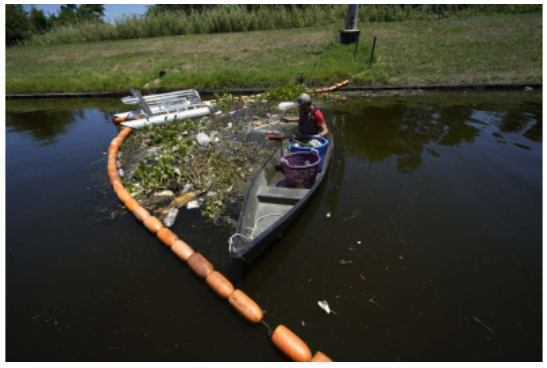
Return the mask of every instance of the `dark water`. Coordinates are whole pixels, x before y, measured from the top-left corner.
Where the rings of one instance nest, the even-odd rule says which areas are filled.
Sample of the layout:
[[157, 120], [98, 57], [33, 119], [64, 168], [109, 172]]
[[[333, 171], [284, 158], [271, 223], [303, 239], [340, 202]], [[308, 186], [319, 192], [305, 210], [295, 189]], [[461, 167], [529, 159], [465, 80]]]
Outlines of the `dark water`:
[[[313, 350], [320, 350], [338, 361], [534, 361], [542, 360], [542, 104], [540, 93], [475, 93], [356, 99], [325, 105], [324, 110], [336, 140], [335, 161], [327, 181], [300, 219], [282, 239], [245, 274], [240, 286], [266, 310], [265, 320], [272, 326], [283, 323], [305, 339]], [[123, 108], [116, 100], [88, 100], [7, 102], [7, 156], [6, 329], [7, 361], [57, 360], [84, 361], [189, 361], [277, 361], [285, 359], [269, 341], [264, 328], [244, 322], [131, 216], [110, 217], [120, 206], [108, 186], [104, 152], [117, 130], [108, 117]], [[232, 231], [203, 222], [196, 211], [182, 213], [173, 230], [224, 272], [230, 271], [226, 240]], [[327, 315], [316, 302], [325, 299], [336, 314]]]

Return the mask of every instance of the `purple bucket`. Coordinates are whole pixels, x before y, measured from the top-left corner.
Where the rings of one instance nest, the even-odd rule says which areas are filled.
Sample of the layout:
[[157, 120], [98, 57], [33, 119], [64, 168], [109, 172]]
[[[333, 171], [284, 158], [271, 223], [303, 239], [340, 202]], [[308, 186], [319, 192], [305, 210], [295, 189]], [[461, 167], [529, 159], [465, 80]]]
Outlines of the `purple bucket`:
[[312, 187], [315, 182], [318, 171], [318, 167], [321, 162], [321, 158], [316, 151], [308, 151], [304, 152], [297, 152], [288, 154], [282, 157], [281, 162], [287, 186], [291, 188], [301, 188], [308, 189]]

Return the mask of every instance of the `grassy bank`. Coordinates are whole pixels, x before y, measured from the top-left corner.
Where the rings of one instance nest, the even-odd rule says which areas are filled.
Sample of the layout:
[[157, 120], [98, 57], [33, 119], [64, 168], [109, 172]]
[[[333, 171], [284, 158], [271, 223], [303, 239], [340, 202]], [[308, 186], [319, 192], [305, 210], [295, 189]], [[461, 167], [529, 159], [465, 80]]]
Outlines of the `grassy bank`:
[[[138, 40], [110, 41], [80, 44], [17, 47], [6, 51], [7, 93], [24, 93], [126, 91], [129, 84], [140, 88], [155, 78], [162, 69], [168, 72], [157, 87], [170, 89], [189, 88], [205, 89], [260, 88], [292, 82], [301, 77], [307, 85], [326, 85], [350, 78], [352, 85], [398, 86], [515, 83], [542, 83], [542, 22], [541, 13], [448, 20], [361, 24], [362, 36], [357, 59], [353, 58], [354, 47], [336, 44], [337, 29], [315, 28], [164, 37]], [[367, 66], [372, 36], [378, 36], [377, 59], [371, 68]]]

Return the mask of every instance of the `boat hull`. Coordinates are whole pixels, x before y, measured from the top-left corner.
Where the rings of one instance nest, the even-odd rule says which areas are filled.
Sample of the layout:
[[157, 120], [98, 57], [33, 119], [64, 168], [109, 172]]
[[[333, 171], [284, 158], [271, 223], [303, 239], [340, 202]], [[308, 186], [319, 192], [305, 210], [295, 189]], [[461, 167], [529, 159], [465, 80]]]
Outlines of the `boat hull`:
[[[279, 188], [275, 186], [276, 177], [268, 179], [268, 172], [271, 172], [286, 151], [282, 148], [273, 154], [265, 163], [253, 181], [247, 193], [237, 228], [237, 234], [245, 234], [249, 228], [260, 229], [251, 240], [236, 236], [230, 248], [231, 258], [244, 260], [247, 264], [253, 262], [273, 241], [284, 233], [306, 206], [323, 181], [328, 171], [334, 150], [334, 143], [331, 134], [327, 138], [330, 143], [326, 153], [323, 172], [319, 174], [315, 183], [311, 188], [306, 190], [300, 189]], [[277, 214], [281, 212], [283, 214], [261, 227], [256, 221], [261, 219], [268, 220], [266, 216]]]

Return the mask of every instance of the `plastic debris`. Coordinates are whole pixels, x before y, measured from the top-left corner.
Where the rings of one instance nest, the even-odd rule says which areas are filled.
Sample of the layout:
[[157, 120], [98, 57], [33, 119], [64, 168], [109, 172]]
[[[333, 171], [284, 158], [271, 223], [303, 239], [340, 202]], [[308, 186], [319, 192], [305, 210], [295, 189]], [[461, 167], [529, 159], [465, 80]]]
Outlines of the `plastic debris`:
[[120, 177], [122, 178], [124, 177], [124, 173], [123, 169], [120, 168], [118, 171]]
[[222, 115], [223, 112], [219, 110], [219, 111], [216, 112], [212, 115], [217, 116]]
[[164, 226], [168, 228], [174, 225], [176, 219], [179, 211], [177, 208], [173, 207], [174, 208], [170, 208], [165, 219], [164, 220]]
[[183, 195], [191, 191], [193, 188], [192, 184], [188, 183], [184, 185], [181, 195]]
[[173, 197], [175, 194], [170, 190], [165, 190], [154, 194], [155, 197]]
[[119, 150], [121, 151], [118, 151], [117, 157], [118, 159], [122, 158], [123, 154], [123, 151]]
[[335, 312], [331, 310], [329, 305], [327, 301], [325, 300], [321, 301], [318, 301], [318, 303], [319, 307], [323, 309], [327, 314], [334, 313], [332, 314], [336, 314]]
[[189, 202], [188, 201], [187, 208], [187, 209], [191, 210], [192, 209], [196, 209], [200, 207], [199, 202], [197, 200], [193, 200]]
[[116, 163], [116, 167], [117, 169], [121, 169], [122, 168], [122, 164], [120, 160], [117, 160]]
[[309, 141], [308, 144], [309, 145], [313, 147], [318, 147], [324, 144], [320, 141], [316, 139], [313, 139]]
[[203, 133], [199, 133], [196, 137], [196, 140], [200, 146], [205, 146], [209, 144], [211, 140], [209, 136], [207, 134]]
[[176, 198], [170, 203], [170, 207], [173, 207], [180, 208], [188, 203], [194, 199], [197, 195], [198, 194], [194, 192], [190, 192]]
[[297, 106], [297, 103], [295, 102], [282, 102], [278, 104], [278, 109], [284, 111], [293, 108]]
[[343, 259], [339, 261], [340, 266], [341, 265], [344, 265], [353, 263], [353, 261], [349, 260], [345, 260]]
[[363, 243], [361, 241], [357, 241], [357, 245], [358, 243], [359, 245]]
[[326, 218], [331, 218], [331, 214], [329, 211], [326, 215]]

